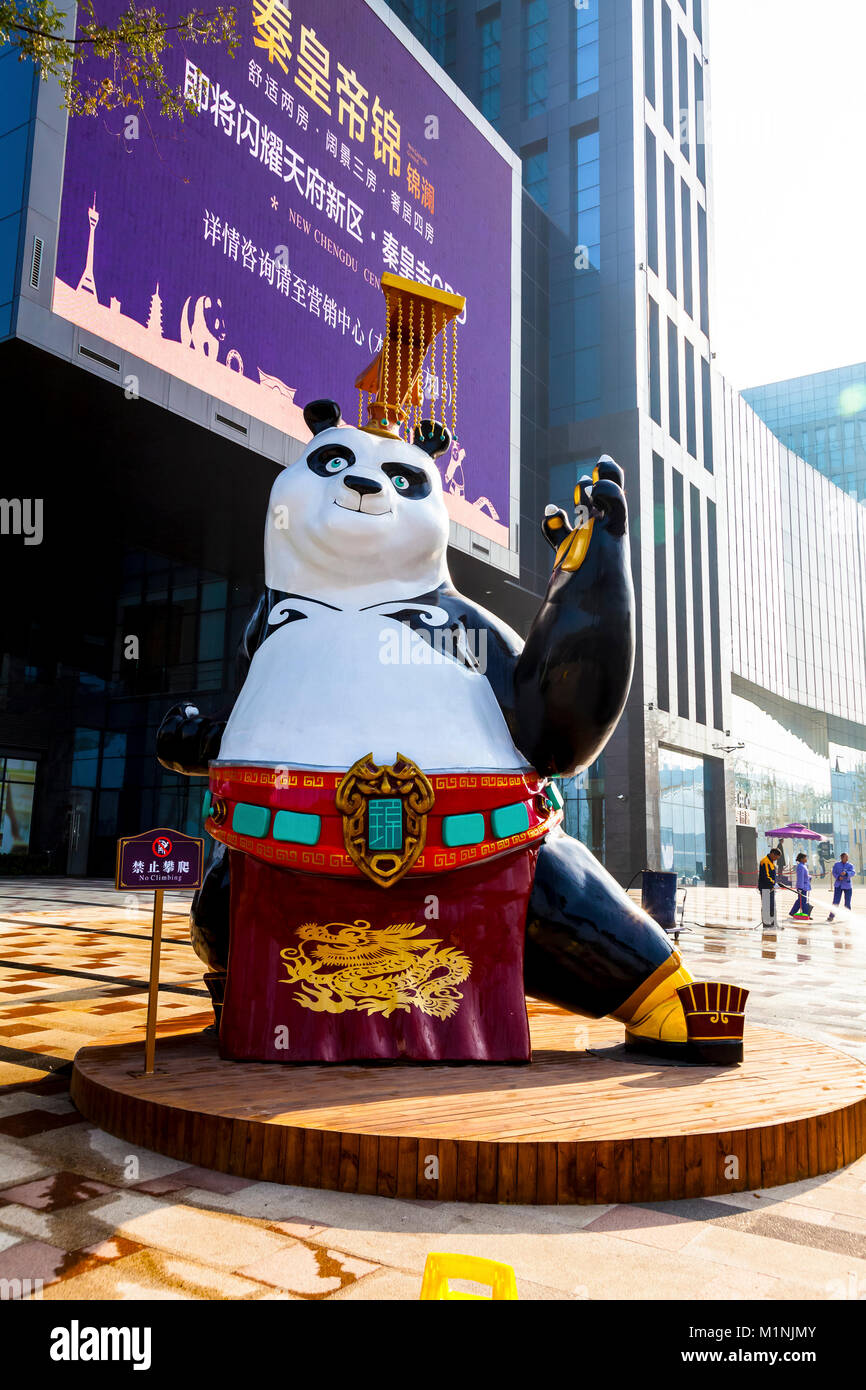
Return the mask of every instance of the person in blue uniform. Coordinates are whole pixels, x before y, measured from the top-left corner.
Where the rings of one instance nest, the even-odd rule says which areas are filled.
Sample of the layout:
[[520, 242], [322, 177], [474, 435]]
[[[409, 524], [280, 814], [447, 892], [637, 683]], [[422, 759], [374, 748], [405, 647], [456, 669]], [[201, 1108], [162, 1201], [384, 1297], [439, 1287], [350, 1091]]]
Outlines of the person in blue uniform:
[[[845, 908], [851, 910], [854, 869], [854, 865], [850, 863], [847, 852], [843, 852], [837, 862], [833, 865], [832, 872], [834, 890], [833, 907], [837, 906], [843, 899]], [[832, 920], [835, 914], [831, 914], [828, 920]]]
[[795, 881], [796, 897], [792, 905], [789, 916], [794, 917], [811, 917], [813, 908], [809, 901], [809, 895], [811, 888], [811, 878], [807, 864], [807, 855], [802, 852], [796, 856], [795, 867]]

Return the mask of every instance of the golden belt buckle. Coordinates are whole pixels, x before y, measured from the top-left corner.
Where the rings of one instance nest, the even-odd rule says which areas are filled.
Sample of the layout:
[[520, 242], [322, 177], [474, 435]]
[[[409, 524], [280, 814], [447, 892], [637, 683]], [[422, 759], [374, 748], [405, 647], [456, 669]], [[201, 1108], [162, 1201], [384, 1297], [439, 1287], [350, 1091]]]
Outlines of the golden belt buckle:
[[344, 843], [349, 856], [362, 873], [379, 886], [388, 887], [399, 881], [418, 859], [425, 845], [427, 818], [435, 799], [432, 786], [421, 770], [409, 759], [398, 753], [394, 765], [376, 766], [370, 752], [355, 763], [344, 776], [336, 791], [336, 805], [343, 818]]

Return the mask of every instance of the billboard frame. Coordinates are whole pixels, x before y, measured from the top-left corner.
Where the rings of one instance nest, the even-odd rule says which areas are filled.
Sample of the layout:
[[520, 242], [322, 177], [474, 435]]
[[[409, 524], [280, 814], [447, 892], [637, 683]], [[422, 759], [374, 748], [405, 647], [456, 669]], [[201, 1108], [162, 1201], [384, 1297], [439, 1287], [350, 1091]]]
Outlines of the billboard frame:
[[[269, 459], [282, 467], [298, 459], [305, 445], [275, 427], [228, 404], [53, 313], [52, 306], [69, 113], [61, 108], [58, 84], [53, 80], [39, 84], [35, 115], [17, 305], [11, 334], [124, 388], [130, 378], [135, 379], [138, 395]], [[449, 542], [454, 548], [516, 579], [519, 575], [521, 321], [521, 225], [522, 162], [383, 0], [362, 0], [366, 6], [386, 27], [511, 169], [509, 465], [509, 546], [500, 545], [451, 519]], [[31, 282], [31, 255], [35, 237], [41, 241], [41, 270], [36, 287]], [[74, 34], [77, 4], [68, 8], [70, 34]]]

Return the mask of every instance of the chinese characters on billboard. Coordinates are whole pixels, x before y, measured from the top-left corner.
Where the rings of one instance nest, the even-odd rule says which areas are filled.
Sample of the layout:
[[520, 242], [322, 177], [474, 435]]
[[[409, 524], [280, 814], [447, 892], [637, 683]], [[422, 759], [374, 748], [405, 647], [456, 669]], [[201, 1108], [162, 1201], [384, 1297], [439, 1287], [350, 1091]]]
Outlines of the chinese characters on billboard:
[[457, 378], [441, 352], [424, 375], [425, 412], [450, 423], [454, 392], [459, 392], [458, 440], [441, 462], [451, 518], [508, 547], [510, 500], [512, 277], [512, 167], [363, 0], [240, 0], [236, 22], [242, 40], [233, 59], [220, 47], [173, 46], [165, 60], [167, 80], [184, 91], [198, 112], [178, 123], [149, 110], [131, 139], [123, 113], [69, 121], [53, 308], [66, 319], [299, 440], [309, 439], [301, 408], [311, 399], [332, 395], [352, 423], [357, 404], [353, 380], [379, 349], [384, 325], [379, 278], [385, 270], [466, 296]]

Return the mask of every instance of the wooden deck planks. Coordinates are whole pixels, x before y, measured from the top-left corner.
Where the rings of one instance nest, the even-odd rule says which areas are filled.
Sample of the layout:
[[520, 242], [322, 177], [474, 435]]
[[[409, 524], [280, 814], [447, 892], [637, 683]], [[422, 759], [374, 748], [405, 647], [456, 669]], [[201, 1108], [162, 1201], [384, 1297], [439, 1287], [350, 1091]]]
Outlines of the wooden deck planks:
[[621, 1053], [622, 1026], [608, 1020], [587, 1023], [588, 1051], [573, 1052], [574, 1020], [570, 1015], [529, 1000], [535, 1061], [529, 1067], [488, 1066], [300, 1067], [222, 1062], [211, 1039], [191, 1029], [189, 1020], [157, 1041], [157, 1073], [141, 1077], [141, 1034], [81, 1050], [75, 1060], [71, 1094], [82, 1113], [113, 1134], [195, 1164], [252, 1178], [392, 1197], [526, 1204], [645, 1202], [772, 1186], [835, 1170], [866, 1151], [866, 1068], [855, 1059], [813, 1042], [757, 1027], [748, 1031], [746, 1063], [737, 1069], [690, 1068], [685, 1086], [682, 1070]]

